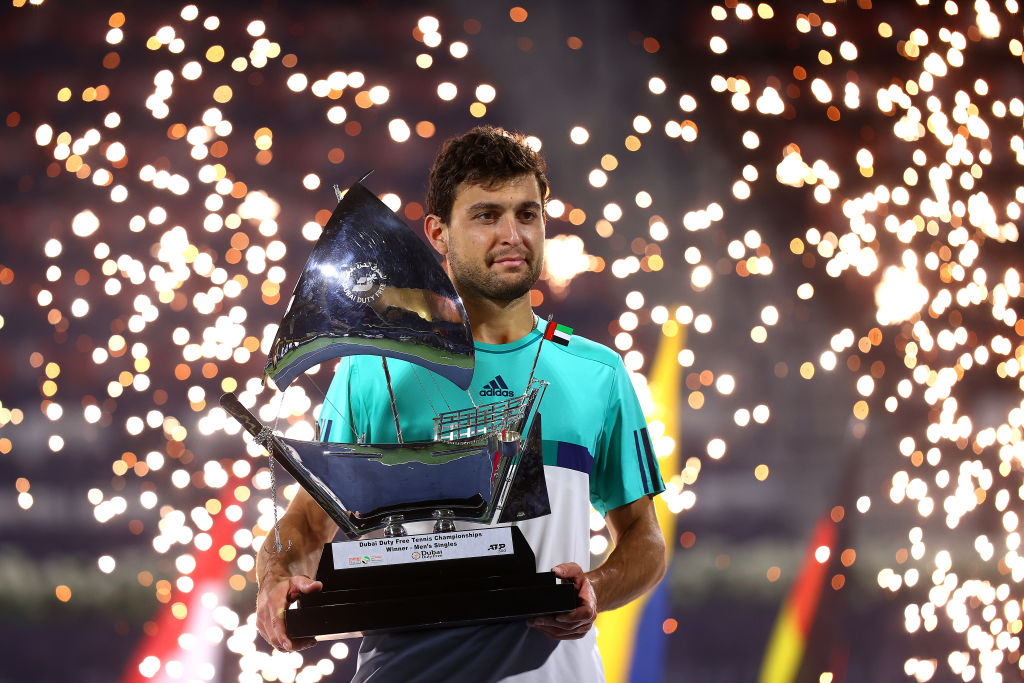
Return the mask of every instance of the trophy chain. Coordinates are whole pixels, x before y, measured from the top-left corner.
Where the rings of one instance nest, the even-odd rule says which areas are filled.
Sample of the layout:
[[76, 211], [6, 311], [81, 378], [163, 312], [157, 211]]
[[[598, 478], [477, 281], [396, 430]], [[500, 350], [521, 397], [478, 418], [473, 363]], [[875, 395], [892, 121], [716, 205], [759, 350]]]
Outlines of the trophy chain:
[[270, 428], [264, 427], [259, 434], [254, 440], [266, 449], [269, 460], [269, 466], [271, 482], [271, 496], [273, 511], [273, 515], [275, 538], [275, 542], [271, 549], [266, 552], [272, 554], [277, 554], [285, 550], [290, 550], [293, 544], [291, 539], [289, 539], [287, 548], [283, 548], [281, 538], [279, 527], [279, 521], [277, 499], [275, 466], [272, 451], [271, 441], [273, 433]]

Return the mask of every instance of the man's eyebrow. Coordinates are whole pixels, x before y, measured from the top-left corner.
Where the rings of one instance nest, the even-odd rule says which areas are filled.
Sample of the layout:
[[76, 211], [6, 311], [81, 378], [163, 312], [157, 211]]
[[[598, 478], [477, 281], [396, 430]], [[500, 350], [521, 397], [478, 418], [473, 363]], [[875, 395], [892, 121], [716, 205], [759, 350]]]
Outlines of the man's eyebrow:
[[[482, 201], [473, 204], [466, 208], [466, 212], [470, 214], [474, 214], [481, 211], [490, 210], [504, 210], [504, 205], [497, 202]], [[515, 207], [516, 212], [527, 209], [541, 210], [541, 204], [531, 199], [521, 203]]]
[[473, 204], [466, 209], [467, 213], [475, 213], [484, 210], [488, 210], [503, 209], [502, 205], [496, 202], [481, 201]]

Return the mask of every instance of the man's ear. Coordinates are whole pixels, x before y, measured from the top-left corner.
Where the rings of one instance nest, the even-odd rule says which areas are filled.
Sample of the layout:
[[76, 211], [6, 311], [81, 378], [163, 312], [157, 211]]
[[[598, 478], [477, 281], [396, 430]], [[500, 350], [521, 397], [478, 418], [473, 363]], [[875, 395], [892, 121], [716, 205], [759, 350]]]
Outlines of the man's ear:
[[432, 214], [428, 214], [425, 219], [424, 224], [424, 232], [427, 239], [436, 251], [446, 257], [448, 253], [448, 225], [441, 220], [439, 216]]

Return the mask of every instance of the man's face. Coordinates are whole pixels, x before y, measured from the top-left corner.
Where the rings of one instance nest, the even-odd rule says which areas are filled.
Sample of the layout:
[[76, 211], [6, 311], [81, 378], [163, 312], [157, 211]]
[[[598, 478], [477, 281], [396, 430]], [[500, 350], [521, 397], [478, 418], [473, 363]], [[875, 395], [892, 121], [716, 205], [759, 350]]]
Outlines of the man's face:
[[543, 266], [544, 226], [542, 199], [536, 178], [529, 174], [515, 177], [507, 181], [486, 185], [461, 183], [457, 187], [448, 230], [448, 251], [446, 255], [451, 278], [463, 296], [474, 295], [501, 302], [510, 302], [527, 294], [539, 277]]

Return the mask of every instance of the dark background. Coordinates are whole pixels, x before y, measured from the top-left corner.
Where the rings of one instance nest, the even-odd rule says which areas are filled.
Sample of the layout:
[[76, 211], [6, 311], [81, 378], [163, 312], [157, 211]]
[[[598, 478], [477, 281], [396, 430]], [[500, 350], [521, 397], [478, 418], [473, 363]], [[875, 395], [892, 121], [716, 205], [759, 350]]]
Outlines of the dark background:
[[[251, 244], [285, 241], [286, 295], [311, 246], [300, 229], [334, 207], [331, 184], [345, 186], [373, 168], [369, 188], [399, 194], [407, 219], [424, 200], [427, 168], [444, 138], [484, 122], [540, 137], [554, 196], [569, 206], [548, 223], [548, 235], [578, 235], [604, 268], [579, 274], [562, 290], [540, 282], [537, 310], [575, 328], [576, 333], [612, 346], [629, 291], [645, 294], [633, 340], [648, 373], [660, 332], [650, 309], [686, 305], [714, 320], [710, 333], [687, 332], [696, 361], [682, 372], [679, 454], [701, 461], [694, 508], [678, 514], [668, 582], [676, 630], [664, 634], [663, 681], [754, 681], [771, 628], [819, 518], [844, 504], [843, 543], [858, 552], [840, 591], [827, 587], [810, 654], [839, 681], [900, 681], [909, 658], [938, 660], [937, 680], [949, 680], [947, 654], [968, 647], [943, 616], [934, 632], [906, 633], [904, 606], [926, 601], [935, 550], [948, 548], [960, 576], [1006, 582], [1005, 531], [991, 495], [951, 532], [944, 523], [940, 491], [930, 518], [888, 500], [894, 471], [915, 469], [897, 446], [909, 434], [926, 451], [925, 429], [939, 414], [921, 399], [921, 387], [892, 414], [882, 406], [901, 378], [912, 324], [877, 325], [874, 288], [906, 248], [881, 226], [886, 210], [907, 221], [928, 190], [925, 180], [911, 189], [911, 207], [887, 206], [876, 216], [878, 270], [826, 275], [826, 257], [792, 253], [789, 242], [813, 228], [840, 236], [851, 230], [842, 202], [899, 182], [917, 147], [938, 163], [946, 150], [930, 136], [914, 144], [893, 135], [896, 117], [878, 110], [875, 91], [920, 75], [921, 60], [907, 57], [902, 43], [916, 26], [926, 31], [936, 47], [941, 26], [969, 35], [965, 65], [935, 86], [948, 116], [956, 92], [984, 76], [990, 94], [977, 98], [992, 134], [969, 145], [994, 153], [979, 183], [1004, 224], [1021, 175], [1008, 141], [1020, 131], [1020, 116], [991, 117], [990, 102], [1021, 96], [1021, 63], [1005, 46], [1021, 29], [1020, 19], [1000, 6], [1001, 38], [981, 39], [966, 2], [952, 18], [936, 7], [863, 1], [846, 3], [774, 2], [772, 18], [740, 20], [731, 1], [721, 22], [706, 3], [523, 3], [526, 21], [513, 21], [510, 2], [203, 3], [197, 21], [183, 21], [178, 4], [127, 2], [116, 5], [53, 2], [4, 8], [0, 22], [0, 103], [5, 120], [0, 211], [0, 403], [9, 412], [0, 425], [0, 594], [1, 681], [50, 680], [109, 681], [123, 676], [162, 605], [139, 572], [175, 582], [174, 553], [153, 550], [161, 514], [205, 504], [204, 463], [244, 457], [240, 437], [198, 430], [227, 376], [244, 383], [260, 375], [264, 356], [257, 350], [248, 362], [219, 361], [211, 378], [169, 338], [174, 327], [186, 327], [196, 342], [229, 304], [201, 316], [191, 302], [212, 283], [193, 273], [170, 304], [160, 303], [150, 280], [105, 295], [97, 241], [152, 267], [162, 233], [177, 224], [230, 275], [245, 273], [249, 283], [234, 303], [247, 309], [246, 335], [278, 321], [287, 296], [260, 293], [264, 278], [226, 260], [233, 234], [245, 233]], [[280, 205], [275, 237], [262, 237], [253, 221], [212, 233], [202, 229], [208, 187], [195, 177], [200, 165], [219, 161], [251, 191], [264, 191]], [[953, 393], [977, 427], [998, 426], [1021, 398], [1017, 381], [998, 376], [993, 363], [966, 374]], [[81, 156], [93, 168], [108, 168], [130, 193], [125, 203], [110, 202], [109, 189], [77, 177], [34, 134], [42, 123], [79, 139], [90, 127], [102, 131], [102, 143]], [[827, 204], [776, 180], [775, 168], [792, 142], [808, 164], [823, 158], [842, 178]], [[115, 333], [148, 346], [150, 387], [111, 398], [105, 387], [132, 366], [130, 353], [95, 365], [90, 355]], [[188, 143], [169, 134], [174, 122], [193, 127], [211, 105], [233, 124], [222, 159], [193, 160]], [[952, 306], [971, 335], [966, 350], [1006, 335], [1021, 358], [1019, 329], [993, 319], [990, 299], [974, 307]], [[955, 481], [957, 462], [980, 459], [1012, 494], [1022, 485], [1020, 462], [1000, 476], [998, 447], [976, 448], [969, 439], [940, 444]], [[332, 101], [284, 85], [294, 71], [322, 79], [335, 70], [364, 72], [367, 82]], [[726, 246], [756, 229], [775, 268], [770, 276], [741, 275]], [[971, 228], [991, 283], [1022, 262], [1018, 239], [994, 241]], [[228, 64], [253, 48], [245, 27], [258, 17], [281, 55], [238, 74]], [[882, 343], [842, 350], [831, 373], [817, 364], [833, 336], [848, 327], [859, 341], [877, 326]], [[179, 420], [189, 435], [177, 442], [160, 426], [129, 435], [125, 420], [154, 409]], [[167, 118], [155, 119], [144, 105], [161, 68], [176, 73]], [[710, 85], [715, 74], [748, 80], [752, 107], [742, 113]], [[144, 164], [186, 176], [192, 189], [179, 197], [138, 179]], [[105, 523], [97, 522], [89, 490], [126, 498], [128, 510]], [[138, 294], [147, 294], [161, 313], [139, 333], [124, 332]], [[387, 133], [392, 118], [433, 123], [434, 134], [397, 143]], [[694, 245], [714, 272], [713, 284], [698, 292], [682, 253]], [[116, 473], [114, 462], [163, 451], [169, 463], [160, 471]], [[878, 572], [921, 567], [916, 589], [881, 590]], [[683, 215], [714, 203], [723, 207], [723, 219], [696, 233], [683, 228]], [[146, 40], [168, 24], [186, 41], [184, 53], [147, 49]], [[752, 103], [767, 84], [781, 92], [786, 109], [780, 117], [758, 114]], [[435, 49], [418, 42], [413, 29], [424, 14], [438, 18], [443, 42]], [[477, 83], [492, 83], [498, 94], [481, 119], [468, 111]], [[760, 345], [749, 336], [765, 305], [777, 306], [780, 319]], [[71, 234], [72, 217], [88, 208], [100, 218], [100, 230], [85, 239]], [[732, 413], [762, 403], [772, 410], [768, 423], [737, 427]], [[615, 201], [625, 212], [607, 239], [595, 231], [605, 203]], [[619, 162], [604, 188], [593, 188], [586, 178], [608, 152]], [[699, 382], [702, 371], [734, 376], [737, 389], [728, 397]], [[748, 163], [759, 172], [748, 200], [736, 199], [730, 189]], [[941, 223], [939, 236], [920, 235], [909, 247], [921, 255], [937, 250], [954, 224]], [[133, 233], [128, 221], [159, 203], [168, 220]], [[362, 109], [356, 93], [380, 83], [391, 91], [386, 104]], [[248, 586], [227, 596], [244, 623], [256, 587], [251, 571]], [[689, 119], [699, 128], [693, 143], [666, 136], [664, 123]], [[855, 381], [878, 361], [884, 370], [871, 397], [859, 396]], [[809, 92], [815, 76], [831, 85], [837, 120]], [[920, 525], [929, 548], [923, 560], [907, 559], [908, 534]], [[262, 164], [252, 135], [264, 125], [273, 131], [272, 158]], [[616, 279], [611, 263], [631, 255], [645, 257], [639, 273]], [[112, 46], [104, 38], [114, 12], [125, 13], [124, 40]], [[125, 143], [128, 161], [117, 169], [102, 156], [113, 139]], [[994, 560], [980, 560], [973, 541], [982, 532], [997, 546]], [[860, 174], [854, 155], [863, 146], [874, 154], [873, 177]], [[203, 77], [187, 82], [179, 70], [191, 58], [203, 63]], [[652, 239], [647, 226], [656, 214], [670, 229], [664, 241]], [[59, 365], [56, 395], [45, 394], [46, 363]], [[454, 102], [442, 102], [434, 89], [444, 80], [459, 86]], [[215, 65], [202, 58], [209, 45], [223, 44], [228, 56]], [[860, 107], [842, 104], [847, 81], [860, 86]], [[324, 114], [335, 103], [346, 107], [346, 124], [332, 125]], [[238, 656], [224, 652], [223, 680], [238, 676]], [[708, 457], [707, 443], [724, 438], [728, 450], [720, 461]], [[214, 104], [212, 90], [223, 83], [234, 89], [230, 103]], [[109, 87], [104, 101], [82, 101], [85, 88]], [[707, 47], [712, 36], [724, 36], [730, 48], [718, 56]], [[843, 39], [859, 48], [854, 62], [838, 57]], [[696, 97], [697, 110], [684, 113], [677, 103], [684, 92]], [[568, 139], [577, 124], [591, 133], [584, 146]], [[84, 318], [68, 312], [79, 296], [91, 304]], [[654, 124], [646, 135], [632, 130], [638, 113]], [[173, 486], [171, 469], [189, 472], [189, 486]], [[243, 526], [253, 528], [258, 492], [247, 507]], [[63, 405], [61, 419], [46, 418], [48, 399]], [[456, 39], [470, 47], [462, 60], [447, 51]], [[99, 423], [82, 419], [87, 405], [102, 407]], [[110, 575], [96, 566], [102, 554], [118, 561]], [[152, 510], [138, 504], [144, 490], [159, 494]], [[861, 420], [850, 411], [864, 397], [871, 413]], [[50, 238], [63, 242], [59, 257], [43, 254]], [[649, 209], [633, 203], [641, 189], [655, 198]], [[567, 221], [570, 206], [587, 213], [580, 226]], [[755, 150], [740, 142], [747, 129], [761, 138]], [[647, 89], [652, 75], [667, 83], [664, 95]], [[812, 282], [815, 297], [801, 301], [795, 289]], [[103, 128], [108, 111], [120, 112], [120, 127]], [[999, 669], [1019, 678], [1015, 653]], [[323, 182], [314, 192], [301, 185], [307, 172]], [[812, 381], [798, 374], [806, 360], [817, 366]], [[936, 469], [924, 464], [915, 474], [933, 483]], [[932, 296], [943, 284], [921, 268]], [[199, 26], [209, 14], [221, 19], [215, 32]], [[852, 506], [860, 495], [872, 500], [866, 515]], [[415, 65], [419, 53], [434, 55], [429, 70]], [[193, 384], [206, 390], [203, 402], [189, 401]], [[628, 134], [643, 142], [635, 153], [623, 147]], [[53, 433], [65, 439], [57, 453], [46, 445]], [[187, 382], [174, 375], [182, 362], [192, 369]], [[69, 602], [56, 598], [57, 585], [72, 589]], [[956, 356], [930, 354], [936, 369]], [[836, 37], [823, 35], [821, 22], [834, 21]], [[706, 400], [698, 410], [689, 402], [699, 388]], [[753, 475], [761, 463], [771, 468], [764, 482]], [[893, 26], [892, 39], [877, 33], [882, 21]], [[52, 264], [62, 269], [55, 283], [46, 280]], [[339, 672], [350, 671], [351, 655], [337, 662]], [[225, 196], [224, 217], [240, 202]], [[38, 303], [43, 289], [53, 292], [53, 303]], [[329, 655], [322, 645], [306, 663]], [[656, 252], [665, 267], [649, 268]], [[800, 32], [800, 16], [815, 27]]]

